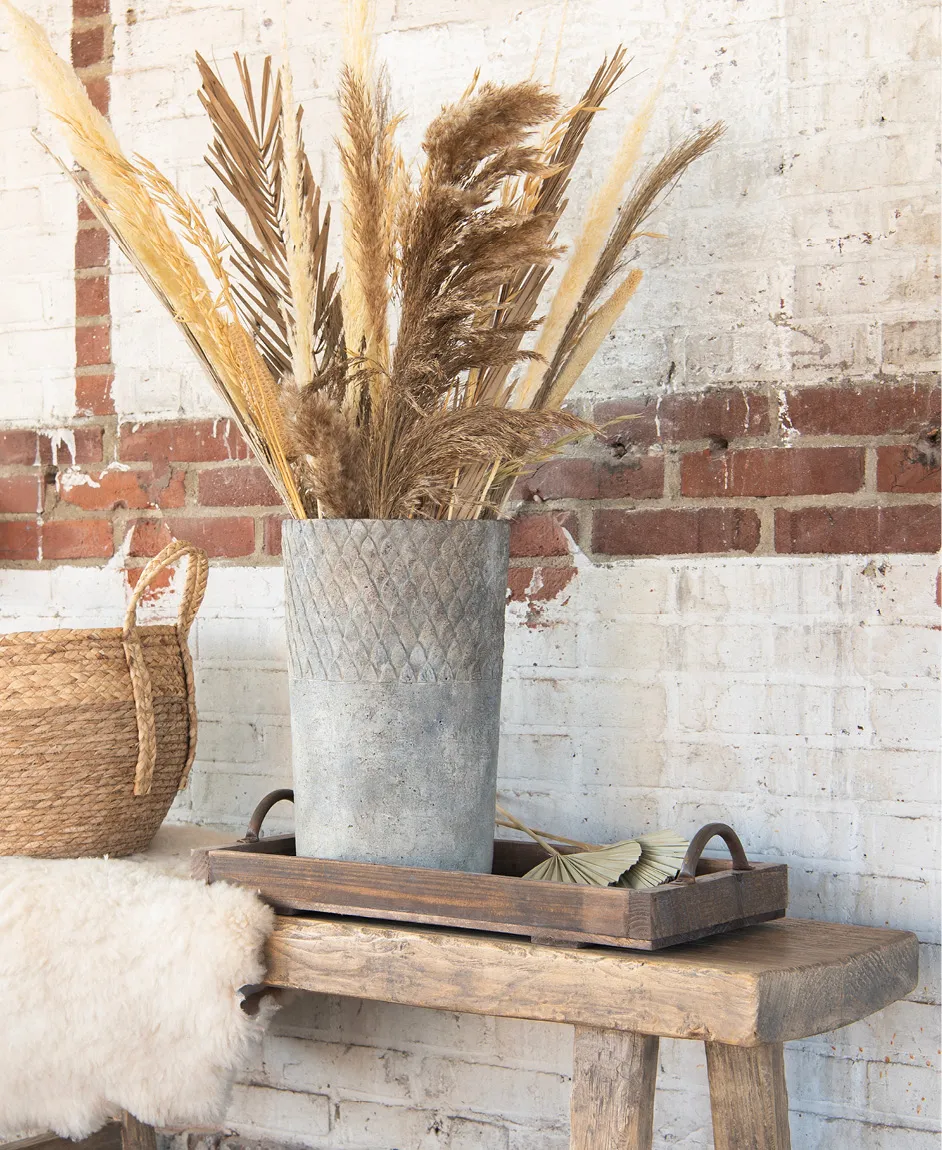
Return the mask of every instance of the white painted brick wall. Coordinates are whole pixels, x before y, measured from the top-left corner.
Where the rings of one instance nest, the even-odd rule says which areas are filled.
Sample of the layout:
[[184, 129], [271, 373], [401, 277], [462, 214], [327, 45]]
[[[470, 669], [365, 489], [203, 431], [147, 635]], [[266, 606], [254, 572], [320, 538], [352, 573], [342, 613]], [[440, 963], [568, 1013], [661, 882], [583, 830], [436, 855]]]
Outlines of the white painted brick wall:
[[[723, 0], [692, 8], [647, 141], [651, 156], [693, 126], [723, 117], [730, 127], [722, 144], [689, 172], [655, 222], [671, 238], [645, 242], [639, 254], [646, 282], [581, 384], [581, 394], [596, 395], [770, 380], [799, 383], [933, 368], [938, 361], [938, 160], [939, 16], [934, 5], [905, 0], [882, 5], [801, 0]], [[54, 123], [37, 105], [0, 31], [0, 378], [4, 421], [56, 423], [72, 414], [72, 190], [28, 134], [36, 124], [55, 141]], [[129, 151], [142, 151], [208, 206], [210, 181], [201, 159], [209, 139], [190, 53], [197, 47], [224, 67], [233, 49], [257, 62], [265, 52], [280, 53], [280, 9], [200, 0], [182, 7], [164, 2], [117, 9], [112, 109], [116, 128]], [[423, 126], [444, 100], [458, 96], [477, 63], [494, 80], [529, 74], [539, 50], [538, 75], [549, 78], [563, 0], [522, 8], [513, 0], [384, 0], [379, 6], [380, 49], [390, 66], [395, 100], [410, 113], [402, 132], [409, 152], [416, 152]], [[577, 96], [603, 48], [623, 39], [633, 52], [631, 78], [610, 113], [598, 119], [562, 233], [571, 242], [590, 193], [599, 185], [622, 126], [653, 84], [684, 16], [681, 0], [627, 7], [622, 0], [578, 0], [569, 13], [554, 83], [569, 99]], [[124, 417], [196, 415], [222, 410], [185, 345], [139, 278], [117, 259], [113, 293], [117, 410]], [[343, 20], [341, 0], [313, 6], [294, 0], [288, 6], [297, 94], [308, 103], [308, 137], [314, 168], [332, 197], [338, 189], [333, 93]], [[71, 6], [63, 0], [24, 0], [25, 7], [45, 23], [61, 51], [67, 50]], [[924, 321], [927, 345], [898, 354], [885, 329], [899, 321]]]
[[[73, 248], [75, 240], [75, 200], [71, 185], [29, 134], [36, 127], [47, 141], [55, 137], [55, 120], [44, 111], [14, 60], [4, 19], [0, 19], [0, 417], [5, 422], [57, 424], [74, 414], [74, 311]], [[27, 5], [30, 12], [43, 22], [58, 50], [68, 55], [72, 5], [64, 0], [42, 0]]]
[[[591, 842], [670, 824], [688, 833], [716, 817], [733, 823], [754, 858], [788, 860], [793, 915], [915, 930], [923, 943], [919, 986], [909, 1000], [834, 1034], [789, 1045], [787, 1057], [795, 1147], [829, 1150], [926, 1150], [937, 1144], [939, 1105], [939, 613], [935, 603], [936, 561], [930, 557], [787, 559], [645, 559], [594, 568], [580, 557], [567, 604], [548, 603], [534, 622], [521, 604], [508, 609], [501, 777], [502, 795], [523, 817]], [[331, 1150], [536, 1150], [564, 1150], [572, 1033], [566, 1028], [299, 994], [283, 1012], [234, 1097], [227, 1124], [242, 1135]], [[201, 731], [197, 764], [174, 817], [243, 828], [252, 806], [267, 790], [290, 783], [290, 750], [280, 569], [214, 568], [194, 635]], [[115, 623], [123, 610], [122, 576], [115, 568], [0, 573], [0, 629]], [[662, 1051], [657, 1110], [657, 1147], [711, 1145], [703, 1047], [666, 1041]], [[290, 816], [275, 809], [272, 828], [287, 828]]]
[[[861, 559], [642, 560], [579, 572], [566, 607], [547, 606], [533, 628], [520, 607], [510, 609], [501, 777], [505, 795], [523, 815], [591, 839], [672, 823], [687, 831], [716, 816], [730, 819], [757, 858], [789, 857], [794, 914], [914, 929], [923, 941], [920, 985], [910, 1000], [843, 1031], [789, 1047], [794, 1146], [817, 1150], [928, 1150], [938, 1144], [938, 663], [934, 560], [891, 556], [885, 575]], [[694, 6], [649, 136], [650, 155], [693, 126], [721, 116], [730, 126], [722, 146], [690, 172], [656, 222], [671, 238], [644, 248], [645, 285], [584, 380], [583, 394], [608, 395], [667, 387], [695, 388], [718, 383], [806, 383], [932, 368], [937, 361], [939, 13], [933, 4], [802, 0], [723, 0]], [[285, 1012], [234, 1097], [229, 1122], [239, 1133], [328, 1150], [562, 1150], [567, 1144], [566, 1101], [572, 1038], [564, 1028], [306, 996]], [[0, 30], [0, 387], [4, 422], [56, 423], [73, 413], [73, 192], [28, 136], [35, 123], [51, 138], [55, 129], [26, 89]], [[279, 570], [214, 569], [195, 635], [201, 727], [200, 757], [175, 816], [241, 828], [251, 807], [265, 791], [288, 782], [290, 747]], [[113, 120], [128, 149], [149, 155], [206, 204], [205, 127], [195, 95], [194, 48], [224, 64], [234, 48], [259, 57], [280, 50], [279, 5], [151, 1], [116, 10]], [[379, 31], [411, 148], [440, 103], [459, 94], [477, 63], [495, 80], [527, 75], [540, 40], [545, 75], [563, 4], [520, 5], [514, 0], [380, 0]], [[619, 108], [601, 119], [573, 198], [572, 222], [601, 179], [620, 126], [648, 91], [683, 16], [681, 1], [573, 0], [556, 82], [574, 97], [603, 49], [623, 38], [635, 59]], [[132, 272], [120, 269], [113, 285], [118, 411], [129, 419], [214, 413], [217, 403], [173, 327]], [[0, 628], [114, 624], [124, 611], [124, 576], [109, 568], [0, 572]], [[339, 58], [341, 4], [289, 2], [292, 56], [316, 173], [336, 195], [336, 110], [330, 97]], [[702, 1047], [664, 1043], [657, 1110], [658, 1146], [709, 1146], [711, 1138]], [[23, 0], [66, 50], [71, 13], [67, 0]], [[896, 352], [887, 325], [924, 320], [927, 344]]]

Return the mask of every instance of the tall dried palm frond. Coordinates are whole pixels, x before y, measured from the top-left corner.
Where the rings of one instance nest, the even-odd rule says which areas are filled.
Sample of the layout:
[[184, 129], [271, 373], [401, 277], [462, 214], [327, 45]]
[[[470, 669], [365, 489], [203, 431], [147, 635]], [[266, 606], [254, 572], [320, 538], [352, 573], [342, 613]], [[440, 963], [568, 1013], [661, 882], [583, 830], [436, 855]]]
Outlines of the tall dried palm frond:
[[[254, 86], [244, 57], [234, 55], [246, 112], [240, 109], [219, 77], [197, 53], [202, 83], [199, 96], [213, 127], [214, 140], [205, 160], [223, 187], [246, 214], [248, 233], [237, 225], [221, 202], [217, 202], [217, 215], [230, 241], [232, 289], [242, 320], [252, 333], [271, 373], [277, 380], [293, 370], [292, 333], [300, 329], [311, 350], [300, 352], [303, 359], [312, 359], [318, 385], [336, 384], [343, 356], [339, 271], [327, 272], [327, 250], [330, 222], [330, 205], [321, 212], [321, 193], [312, 175], [301, 136], [299, 111], [285, 116], [282, 75], [274, 70], [270, 56], [264, 60], [259, 84]], [[307, 261], [294, 266], [295, 280], [306, 285], [302, 298], [313, 290], [313, 303], [307, 305], [308, 318], [298, 322], [289, 272], [289, 231], [284, 182], [286, 140], [290, 140], [294, 178], [292, 201], [295, 236], [303, 235]], [[286, 118], [294, 125], [294, 133], [286, 127]]]
[[[614, 221], [625, 186], [640, 156], [642, 145], [676, 47], [676, 43], [655, 85], [639, 112], [628, 126], [602, 186], [592, 201], [580, 235], [541, 329], [536, 349], [544, 361], [552, 360], [570, 315], [581, 295]], [[543, 374], [538, 362], [534, 362], [521, 382], [514, 399], [515, 406], [530, 406], [533, 397], [542, 382]]]
[[[717, 122], [688, 136], [661, 158], [637, 183], [619, 210], [617, 221], [603, 247], [580, 296], [567, 321], [555, 352], [533, 401], [535, 407], [552, 407], [560, 404], [631, 297], [637, 284], [630, 286], [627, 278], [604, 307], [592, 313], [591, 310], [605, 289], [623, 268], [625, 248], [637, 235], [656, 204], [659, 196], [673, 186], [691, 163], [713, 146], [725, 130], [724, 124]], [[591, 324], [595, 325], [594, 346], [578, 352]], [[604, 313], [609, 323], [603, 328], [598, 321]], [[577, 372], [568, 367], [580, 361], [582, 365]], [[613, 300], [620, 300], [620, 306], [609, 306]]]

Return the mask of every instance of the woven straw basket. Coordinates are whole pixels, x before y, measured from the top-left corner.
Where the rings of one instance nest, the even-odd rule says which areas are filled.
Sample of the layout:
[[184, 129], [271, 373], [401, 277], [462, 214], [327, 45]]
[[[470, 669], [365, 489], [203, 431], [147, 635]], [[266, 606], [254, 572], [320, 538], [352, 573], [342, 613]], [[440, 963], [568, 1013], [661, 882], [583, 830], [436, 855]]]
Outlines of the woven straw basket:
[[[145, 566], [133, 592], [123, 628], [0, 634], [0, 855], [18, 854], [54, 858], [103, 855], [124, 856], [147, 847], [166, 815], [178, 789], [185, 784], [196, 748], [196, 719], [192, 665], [186, 640], [205, 590], [207, 570], [206, 553], [184, 542], [173, 542]], [[176, 625], [137, 626], [137, 605], [155, 576], [184, 556], [188, 558], [186, 585]]]

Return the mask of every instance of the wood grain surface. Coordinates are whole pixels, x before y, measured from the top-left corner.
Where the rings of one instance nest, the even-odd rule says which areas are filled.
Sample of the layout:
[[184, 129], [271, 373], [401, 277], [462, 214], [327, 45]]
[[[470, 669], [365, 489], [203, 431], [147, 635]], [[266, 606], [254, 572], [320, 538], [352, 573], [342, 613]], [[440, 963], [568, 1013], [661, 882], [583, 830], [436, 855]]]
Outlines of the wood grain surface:
[[659, 1041], [657, 1037], [577, 1026], [574, 1038], [574, 1063], [571, 1102], [571, 1150], [652, 1150], [655, 1091]]
[[647, 890], [585, 886], [522, 880], [521, 876], [546, 856], [535, 844], [503, 840], [495, 842], [494, 874], [485, 875], [296, 857], [292, 836], [277, 836], [256, 842], [201, 852], [194, 859], [193, 874], [208, 881], [226, 880], [253, 888], [280, 911], [294, 910], [469, 928], [574, 942], [595, 943], [644, 950], [656, 949], [784, 916], [787, 905], [787, 868], [780, 864], [757, 864], [751, 871], [732, 872], [729, 862], [704, 859], [695, 884], [674, 883]]
[[788, 1103], [782, 1047], [781, 1043], [748, 1048], [740, 1048], [707, 1042], [706, 1050], [711, 1102], [715, 1150], [790, 1150]]
[[507, 937], [438, 928], [384, 925], [346, 918], [278, 916], [268, 948], [267, 984], [470, 1013], [533, 1019], [748, 1046], [807, 1037], [857, 1020], [906, 995], [916, 984], [917, 941], [907, 932], [787, 919], [655, 953], [628, 952], [602, 947], [571, 948], [542, 946]]

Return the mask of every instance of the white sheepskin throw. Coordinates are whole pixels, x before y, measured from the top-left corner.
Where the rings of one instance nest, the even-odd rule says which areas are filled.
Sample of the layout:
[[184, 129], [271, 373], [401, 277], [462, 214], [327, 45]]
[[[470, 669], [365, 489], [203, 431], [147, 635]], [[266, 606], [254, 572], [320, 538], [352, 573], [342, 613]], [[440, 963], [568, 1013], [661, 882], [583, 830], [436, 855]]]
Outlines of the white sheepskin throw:
[[262, 947], [274, 924], [272, 912], [251, 892], [222, 884], [211, 885], [158, 873], [141, 863], [104, 859], [50, 861], [0, 857], [0, 1139], [29, 1130], [50, 1130], [73, 1139], [85, 1138], [122, 1109], [156, 1127], [216, 1124], [224, 1113], [229, 1085], [251, 1042], [259, 1036], [273, 1009], [250, 1017], [240, 1007], [239, 987], [263, 981]]

